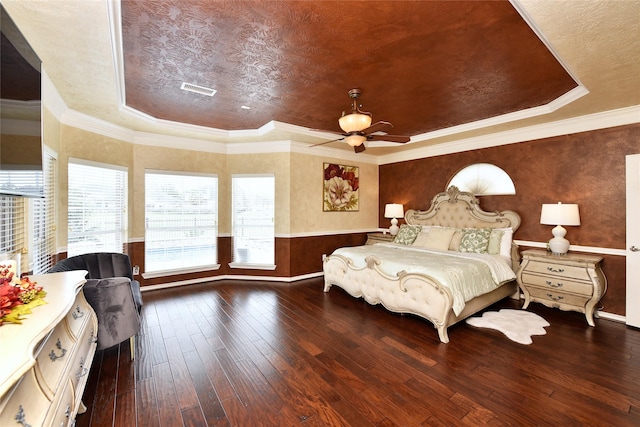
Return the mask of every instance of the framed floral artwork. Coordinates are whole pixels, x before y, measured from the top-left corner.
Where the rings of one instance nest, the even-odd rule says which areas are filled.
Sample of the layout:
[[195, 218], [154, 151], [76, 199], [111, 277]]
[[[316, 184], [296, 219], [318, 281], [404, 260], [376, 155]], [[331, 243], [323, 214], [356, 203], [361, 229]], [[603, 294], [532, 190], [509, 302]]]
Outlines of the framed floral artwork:
[[354, 166], [350, 166], [331, 163], [323, 163], [323, 211], [359, 211], [359, 168]]

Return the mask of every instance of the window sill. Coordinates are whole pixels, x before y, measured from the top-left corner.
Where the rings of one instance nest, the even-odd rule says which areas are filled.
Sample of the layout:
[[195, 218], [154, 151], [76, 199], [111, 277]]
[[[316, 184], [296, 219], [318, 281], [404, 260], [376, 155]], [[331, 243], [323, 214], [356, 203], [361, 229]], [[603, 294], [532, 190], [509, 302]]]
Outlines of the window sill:
[[240, 263], [232, 262], [233, 263], [229, 263], [229, 267], [233, 269], [244, 269], [265, 270], [275, 270], [277, 265], [267, 264], [244, 263]]
[[167, 270], [147, 272], [143, 273], [142, 276], [145, 279], [149, 279], [168, 276], [202, 272], [214, 270], [218, 270], [220, 268], [220, 264], [215, 264], [211, 265], [201, 266], [189, 268], [183, 268]]

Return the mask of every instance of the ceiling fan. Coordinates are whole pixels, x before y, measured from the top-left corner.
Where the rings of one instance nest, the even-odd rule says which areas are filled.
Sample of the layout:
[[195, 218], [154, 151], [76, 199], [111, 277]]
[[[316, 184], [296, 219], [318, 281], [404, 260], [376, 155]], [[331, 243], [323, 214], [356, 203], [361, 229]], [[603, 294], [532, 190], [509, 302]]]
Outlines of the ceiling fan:
[[364, 152], [366, 148], [363, 142], [370, 141], [385, 141], [397, 143], [406, 143], [410, 141], [410, 137], [398, 135], [380, 134], [375, 133], [394, 126], [390, 123], [382, 120], [372, 124], [372, 114], [368, 112], [364, 112], [360, 110], [357, 104], [357, 100], [361, 94], [361, 89], [353, 88], [347, 93], [352, 100], [352, 111], [348, 114], [343, 113], [338, 121], [339, 125], [343, 132], [329, 131], [314, 129], [316, 131], [328, 132], [340, 135], [342, 136], [336, 139], [313, 145], [312, 147], [343, 140], [353, 147], [356, 153]]

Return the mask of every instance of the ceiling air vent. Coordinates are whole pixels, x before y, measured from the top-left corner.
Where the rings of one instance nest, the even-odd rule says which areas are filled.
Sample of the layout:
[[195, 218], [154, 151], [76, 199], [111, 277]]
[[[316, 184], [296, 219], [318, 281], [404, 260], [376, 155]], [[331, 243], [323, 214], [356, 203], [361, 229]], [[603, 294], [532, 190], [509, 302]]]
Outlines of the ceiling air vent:
[[189, 83], [183, 82], [181, 86], [181, 89], [187, 91], [196, 93], [208, 96], [213, 96], [217, 91], [213, 89], [193, 84]]

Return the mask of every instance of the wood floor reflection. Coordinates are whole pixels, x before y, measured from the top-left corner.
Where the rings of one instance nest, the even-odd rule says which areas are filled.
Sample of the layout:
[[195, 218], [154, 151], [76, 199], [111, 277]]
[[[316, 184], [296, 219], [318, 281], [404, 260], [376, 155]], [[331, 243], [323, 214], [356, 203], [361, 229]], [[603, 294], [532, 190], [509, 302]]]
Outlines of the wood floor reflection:
[[[88, 412], [77, 416], [77, 426], [105, 427], [110, 426], [348, 426], [609, 425], [613, 426], [640, 425], [640, 331], [615, 322], [597, 319], [596, 328], [590, 328], [582, 314], [550, 309], [534, 303], [528, 308], [548, 320], [547, 335], [534, 337], [530, 346], [513, 343], [499, 332], [460, 324], [450, 329], [451, 343], [442, 345], [432, 324], [413, 316], [395, 314], [351, 297], [335, 286], [329, 293], [322, 292], [322, 278], [287, 284], [223, 281], [144, 293], [143, 328], [138, 337], [135, 362], [129, 360], [129, 342], [97, 353], [83, 399]], [[519, 308], [519, 302], [507, 300], [489, 308]]]

